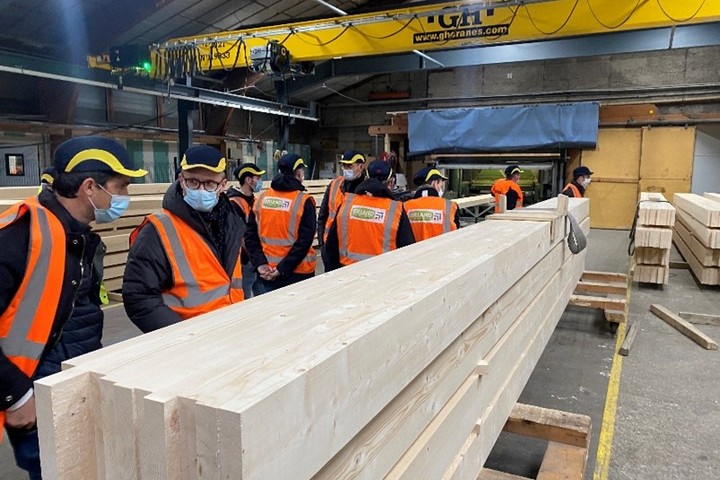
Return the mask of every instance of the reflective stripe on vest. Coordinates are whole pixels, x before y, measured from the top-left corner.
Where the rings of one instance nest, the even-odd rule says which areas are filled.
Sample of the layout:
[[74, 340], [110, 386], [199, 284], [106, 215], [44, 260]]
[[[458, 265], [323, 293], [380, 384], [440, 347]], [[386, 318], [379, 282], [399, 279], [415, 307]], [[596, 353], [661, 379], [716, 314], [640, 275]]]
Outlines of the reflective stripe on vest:
[[26, 214], [30, 214], [30, 230], [27, 266], [23, 279], [14, 297], [0, 317], [0, 346], [7, 357], [24, 373], [29, 377], [33, 376], [50, 335], [57, 311], [64, 278], [66, 251], [66, 235], [63, 227], [59, 220], [33, 197], [16, 205], [0, 219], [0, 229]]
[[345, 196], [342, 191], [342, 186], [344, 181], [344, 177], [337, 177], [329, 184], [328, 195], [328, 216], [325, 223], [325, 229], [323, 233], [323, 242], [326, 242], [329, 231], [337, 215], [337, 211], [342, 203]]
[[239, 196], [235, 196], [233, 197], [229, 197], [229, 201], [230, 200], [239, 206], [243, 213], [243, 220], [247, 223], [250, 212], [250, 206], [247, 201], [243, 198]]
[[[338, 219], [339, 252], [341, 264], [347, 265], [373, 257], [390, 251], [396, 248], [395, 240], [402, 210], [398, 208], [399, 202], [388, 199], [348, 194], [342, 207]], [[381, 210], [387, 213], [382, 217], [381, 244], [381, 251], [367, 252], [352, 251], [350, 246], [351, 240], [351, 222], [364, 222], [358, 218], [350, 216], [354, 207], [362, 207], [372, 210]], [[379, 224], [380, 222], [367, 219], [367, 223]], [[355, 241], [362, 242], [367, 239], [354, 238]], [[378, 205], [370, 205], [375, 202]]]
[[[155, 226], [171, 265], [174, 283], [173, 287], [162, 293], [163, 302], [184, 319], [190, 318], [243, 300], [241, 260], [239, 254], [231, 279], [214, 253], [204, 239], [188, 225], [167, 211], [148, 215], [147, 220]], [[189, 262], [189, 255], [193, 260], [194, 269]]]
[[409, 200], [404, 204], [416, 241], [423, 240], [458, 229], [454, 221], [454, 213], [457, 209], [457, 205], [452, 201], [438, 197], [427, 196]]
[[573, 193], [573, 198], [583, 198], [583, 196], [575, 185], [571, 183], [567, 184], [563, 190], [563, 191], [568, 189], [569, 188]]
[[[287, 255], [298, 238], [299, 226], [307, 199], [311, 199], [314, 207], [314, 200], [300, 191], [287, 192], [275, 190], [271, 188], [259, 195], [254, 204], [253, 209], [258, 227], [258, 235], [269, 266], [276, 267]], [[312, 244], [302, 261], [295, 269], [294, 273], [314, 273], [316, 265], [316, 255]], [[272, 200], [273, 205], [266, 205], [267, 200]]]

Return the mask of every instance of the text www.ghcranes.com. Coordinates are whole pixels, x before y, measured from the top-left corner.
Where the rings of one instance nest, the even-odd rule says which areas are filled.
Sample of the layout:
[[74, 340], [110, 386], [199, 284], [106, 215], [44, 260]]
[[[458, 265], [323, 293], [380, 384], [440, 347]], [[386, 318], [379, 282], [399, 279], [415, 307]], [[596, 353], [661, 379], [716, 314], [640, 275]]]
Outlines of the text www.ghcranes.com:
[[509, 32], [509, 24], [502, 25], [480, 26], [467, 28], [418, 33], [414, 34], [413, 39], [413, 43], [443, 42], [443, 41], [458, 40], [470, 38], [507, 35]]

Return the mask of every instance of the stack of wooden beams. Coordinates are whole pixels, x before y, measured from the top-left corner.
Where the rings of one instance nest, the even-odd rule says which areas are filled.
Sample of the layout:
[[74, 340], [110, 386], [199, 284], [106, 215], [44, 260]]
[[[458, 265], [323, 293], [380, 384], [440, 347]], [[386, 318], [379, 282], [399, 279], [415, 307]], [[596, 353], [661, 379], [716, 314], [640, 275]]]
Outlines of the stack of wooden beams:
[[667, 284], [669, 280], [669, 261], [672, 244], [673, 227], [675, 223], [676, 210], [665, 198], [661, 193], [641, 192], [636, 222], [634, 243], [635, 247], [634, 257], [635, 261], [634, 280], [643, 283]]
[[700, 283], [706, 285], [720, 285], [720, 194], [714, 193], [707, 193], [703, 196], [692, 194], [683, 194], [677, 193], [674, 197], [678, 221], [675, 226], [673, 237], [676, 246], [687, 262], [690, 268]]
[[[584, 268], [584, 253], [570, 254], [564, 234], [551, 235], [552, 220], [542, 219], [484, 222], [385, 254], [66, 362], [64, 371], [35, 383], [44, 475], [56, 479], [340, 479], [344, 478], [475, 479], [552, 333]], [[569, 198], [569, 210], [589, 232], [589, 201]], [[555, 209], [555, 198], [543, 206]]]

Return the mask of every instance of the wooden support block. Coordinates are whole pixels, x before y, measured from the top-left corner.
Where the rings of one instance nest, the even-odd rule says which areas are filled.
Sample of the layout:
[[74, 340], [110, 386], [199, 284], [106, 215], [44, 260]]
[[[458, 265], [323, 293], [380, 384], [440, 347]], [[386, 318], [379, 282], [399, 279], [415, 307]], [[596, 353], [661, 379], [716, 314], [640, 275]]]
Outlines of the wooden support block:
[[669, 283], [669, 267], [656, 265], [651, 265], [635, 264], [634, 281], [641, 283], [659, 284], [664, 285]]
[[720, 315], [714, 315], [702, 314], [686, 312], [679, 312], [679, 316], [684, 319], [693, 324], [708, 325], [720, 326]]
[[483, 468], [478, 477], [478, 480], [534, 480], [527, 477], [519, 476], [487, 468]]
[[681, 261], [670, 261], [669, 264], [669, 268], [672, 269], [690, 269], [689, 265], [687, 262]]
[[631, 347], [634, 341], [638, 331], [638, 328], [636, 324], [632, 324], [629, 328], [621, 346], [619, 350], [620, 355], [628, 356]]
[[676, 213], [677, 215], [678, 223], [682, 223], [705, 247], [712, 249], [720, 249], [720, 229], [707, 227], [682, 209], [678, 208]]
[[550, 441], [544, 457], [536, 480], [583, 480], [586, 466], [588, 451], [586, 448]]
[[588, 447], [590, 438], [591, 420], [589, 416], [523, 404], [518, 403], [514, 407], [504, 427], [504, 431], [581, 447]]
[[498, 209], [497, 213], [503, 213], [507, 212], [507, 197], [504, 195], [499, 195], [498, 200]]
[[688, 322], [661, 305], [655, 304], [651, 304], [650, 311], [670, 325], [707, 350], [717, 350], [718, 346], [716, 342]]
[[693, 256], [697, 259], [700, 264], [707, 267], [715, 267], [720, 266], [720, 249], [712, 249], [705, 246], [682, 222], [678, 222], [675, 227], [675, 234], [682, 238], [683, 241], [688, 248], [693, 252]]
[[584, 271], [581, 280], [584, 281], [612, 282], [621, 283], [624, 285], [627, 285], [627, 275], [620, 273], [601, 272], [595, 271]]
[[655, 248], [668, 249], [671, 247], [672, 239], [672, 229], [668, 228], [660, 228], [637, 226], [635, 233], [635, 247], [650, 247]]
[[575, 292], [582, 293], [600, 293], [620, 295], [625, 295], [627, 291], [627, 284], [585, 281], [581, 280], [575, 288]]
[[678, 250], [687, 262], [689, 265], [691, 270], [699, 282], [704, 285], [720, 285], [720, 268], [716, 267], [707, 267], [703, 265], [677, 231], [674, 233], [674, 242]]
[[707, 227], [716, 228], [720, 227], [720, 203], [705, 197], [690, 193], [676, 193], [674, 196], [674, 202], [677, 207], [682, 209], [687, 212], [698, 221]]
[[626, 299], [622, 298], [609, 298], [585, 295], [572, 295], [568, 303], [569, 305], [604, 309], [613, 310], [624, 310], [626, 303]]

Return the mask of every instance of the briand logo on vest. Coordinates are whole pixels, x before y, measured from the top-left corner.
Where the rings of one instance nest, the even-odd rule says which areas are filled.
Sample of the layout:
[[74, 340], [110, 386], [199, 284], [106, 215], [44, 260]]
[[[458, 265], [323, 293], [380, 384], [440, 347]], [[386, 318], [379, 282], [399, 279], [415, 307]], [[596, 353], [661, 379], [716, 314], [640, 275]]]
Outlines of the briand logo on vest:
[[421, 210], [418, 209], [414, 210], [408, 210], [408, 217], [411, 222], [424, 223], [443, 223], [443, 212], [440, 210], [435, 210], [429, 209]]
[[266, 197], [263, 201], [263, 207], [269, 209], [288, 211], [290, 210], [291, 201], [287, 199], [275, 197]]
[[368, 222], [379, 223], [384, 223], [386, 212], [385, 210], [370, 207], [354, 206], [350, 210], [350, 217], [359, 220]]

